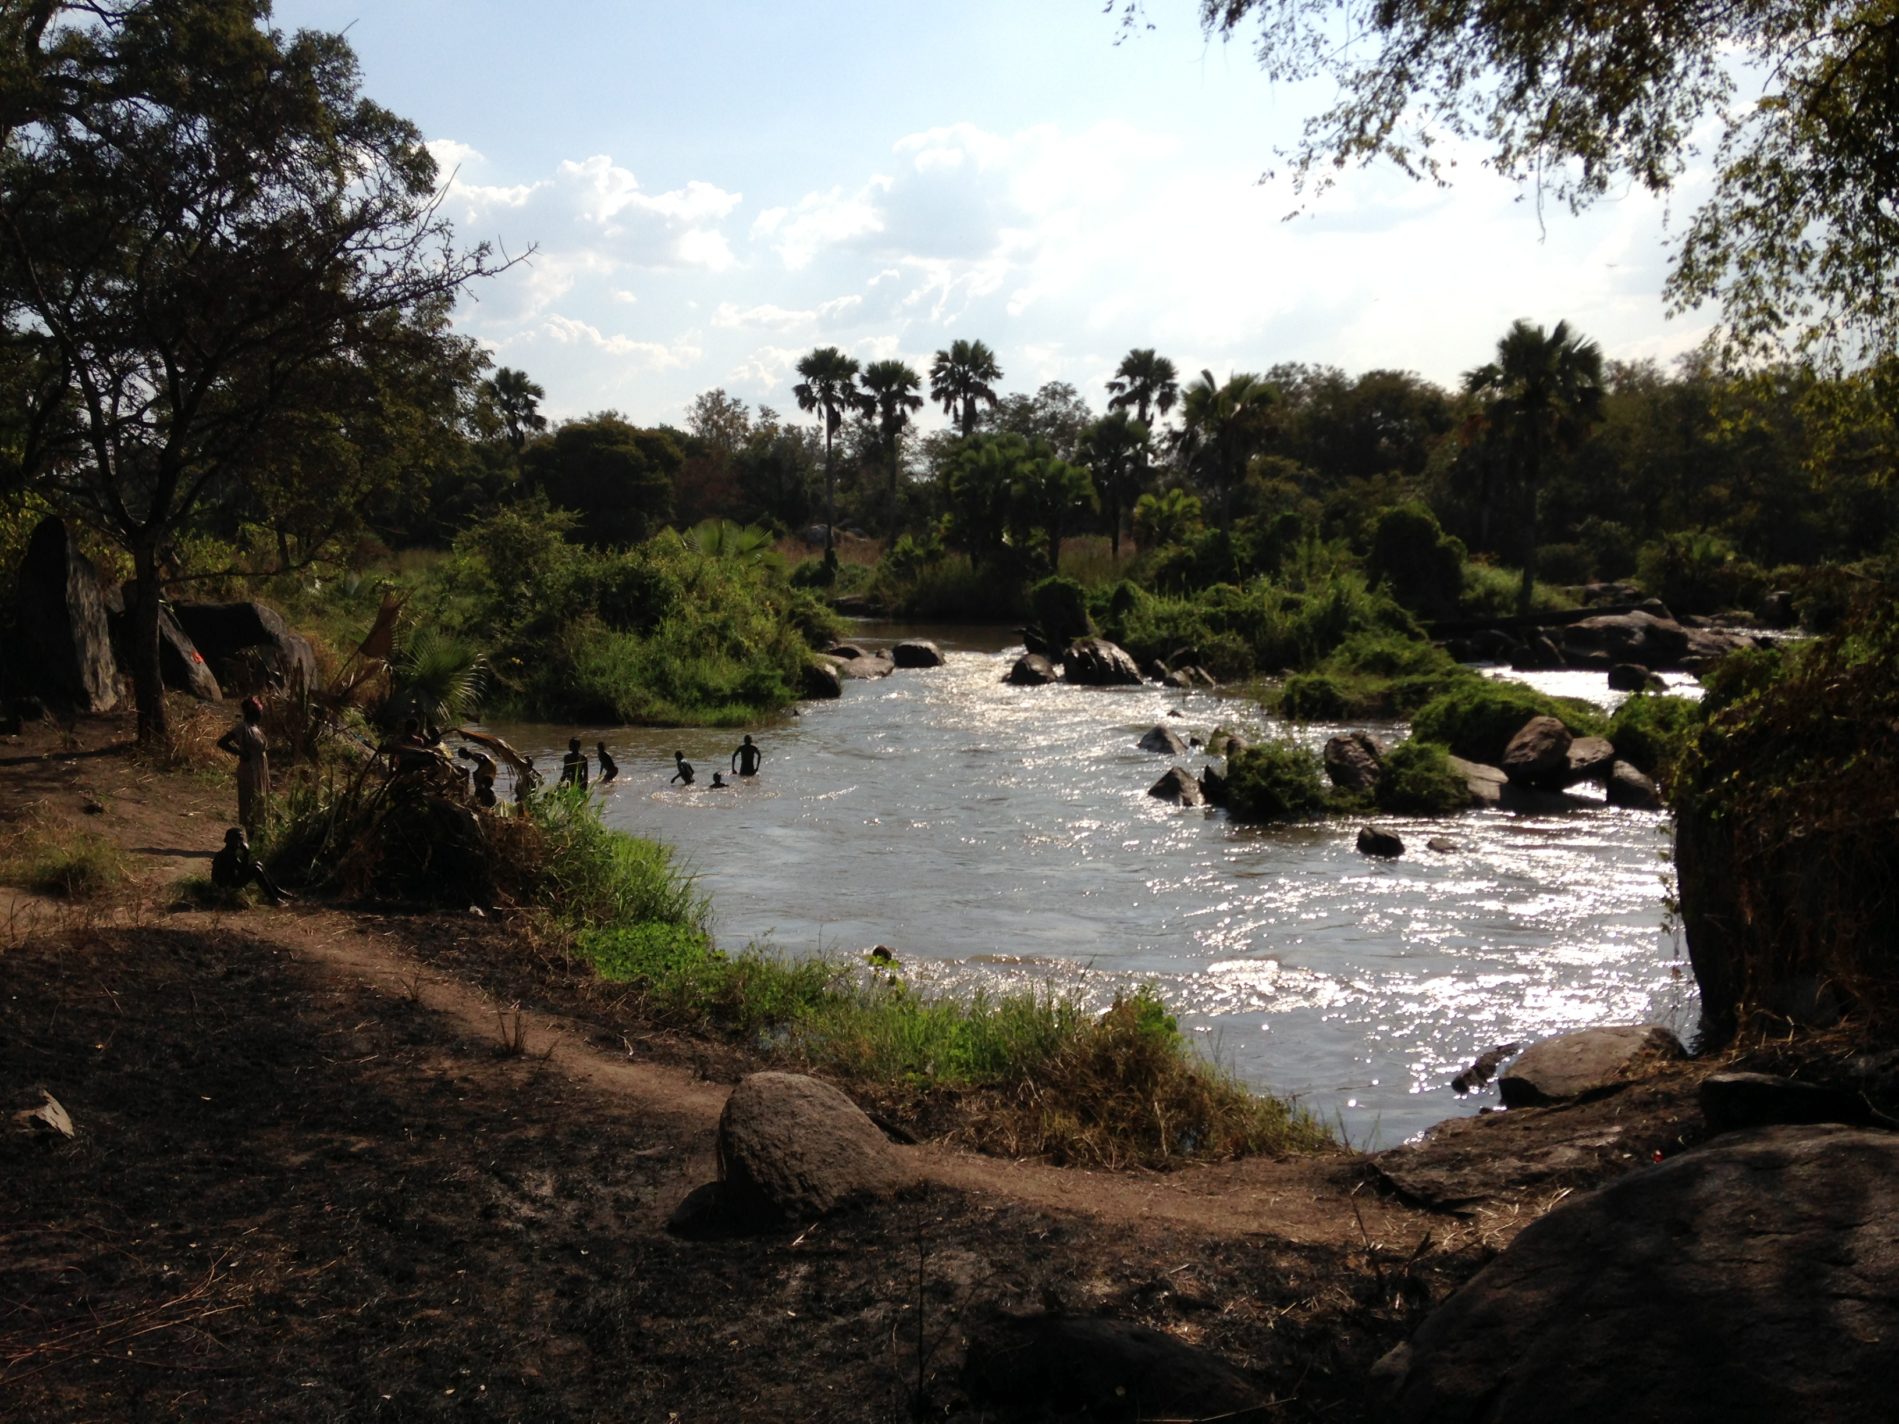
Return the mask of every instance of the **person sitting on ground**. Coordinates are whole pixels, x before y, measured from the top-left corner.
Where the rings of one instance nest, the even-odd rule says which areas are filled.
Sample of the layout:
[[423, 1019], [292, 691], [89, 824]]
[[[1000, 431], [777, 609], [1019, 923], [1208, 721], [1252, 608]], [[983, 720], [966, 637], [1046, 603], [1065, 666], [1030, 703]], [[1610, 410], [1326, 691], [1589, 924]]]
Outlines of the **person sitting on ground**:
[[756, 747], [750, 734], [746, 734], [740, 746], [736, 748], [732, 756], [732, 769], [742, 776], [749, 777], [755, 775], [762, 760], [762, 751]]
[[695, 773], [693, 767], [684, 759], [683, 751], [675, 750], [676, 771], [668, 783], [678, 782], [688, 786], [693, 784]]
[[724, 781], [722, 772], [715, 770], [710, 783], [708, 789], [730, 789], [731, 783]]
[[261, 863], [252, 854], [248, 839], [243, 829], [234, 827], [226, 831], [224, 846], [212, 858], [211, 877], [214, 884], [226, 890], [238, 891], [248, 884], [257, 883], [276, 905], [288, 904], [291, 897], [271, 880]]
[[559, 785], [564, 786], [575, 786], [585, 790], [589, 783], [588, 760], [578, 737], [572, 737], [563, 759]]
[[597, 753], [599, 765], [599, 782], [603, 785], [613, 780], [617, 774], [617, 764], [611, 756], [604, 741], [597, 742]]
[[263, 707], [258, 697], [249, 696], [241, 703], [242, 721], [219, 738], [217, 746], [239, 758], [236, 773], [238, 804], [238, 819], [247, 834], [254, 834], [262, 826], [270, 785], [267, 739], [261, 726]]

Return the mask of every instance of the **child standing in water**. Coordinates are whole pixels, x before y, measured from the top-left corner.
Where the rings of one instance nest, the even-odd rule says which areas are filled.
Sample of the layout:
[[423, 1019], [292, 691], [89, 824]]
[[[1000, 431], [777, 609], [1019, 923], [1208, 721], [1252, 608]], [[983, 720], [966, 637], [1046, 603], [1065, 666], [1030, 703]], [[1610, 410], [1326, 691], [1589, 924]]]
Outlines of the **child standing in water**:
[[598, 771], [598, 782], [603, 785], [612, 781], [617, 775], [617, 762], [612, 758], [603, 739], [597, 743]]
[[684, 759], [683, 752], [676, 750], [674, 754], [676, 766], [676, 770], [669, 783], [682, 783], [687, 786], [692, 786], [695, 775], [693, 767]]

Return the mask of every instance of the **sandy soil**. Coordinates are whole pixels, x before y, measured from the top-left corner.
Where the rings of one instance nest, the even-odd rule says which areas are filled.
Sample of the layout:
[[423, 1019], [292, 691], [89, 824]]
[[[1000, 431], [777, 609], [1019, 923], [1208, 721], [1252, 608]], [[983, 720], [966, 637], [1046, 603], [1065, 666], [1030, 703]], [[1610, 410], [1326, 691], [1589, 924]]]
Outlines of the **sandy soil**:
[[[1097, 1315], [1154, 1326], [1247, 1372], [1276, 1419], [1365, 1417], [1369, 1365], [1566, 1188], [1637, 1164], [1630, 1149], [1601, 1155], [1579, 1178], [1509, 1181], [1452, 1215], [1411, 1206], [1355, 1156], [1236, 1162], [1161, 1173], [1088, 1172], [973, 1155], [927, 1139], [912, 1149], [927, 1185], [916, 1197], [765, 1238], [687, 1243], [664, 1230], [681, 1197], [714, 1174], [713, 1128], [731, 1082], [756, 1063], [730, 1045], [652, 1032], [585, 975], [494, 920], [312, 905], [215, 913], [176, 908], [173, 880], [206, 869], [234, 795], [208, 776], [153, 772], [130, 755], [123, 723], [101, 719], [0, 744], [0, 812], [106, 833], [138, 858], [139, 885], [107, 907], [72, 907], [0, 890], [0, 1108], [31, 1108], [47, 1089], [73, 1114], [73, 1140], [0, 1122], [0, 1419], [408, 1419], [484, 1411], [494, 1419], [825, 1420], [1065, 1418], [1058, 1402], [1022, 1408], [969, 1397], [960, 1370], [967, 1325], [999, 1310]], [[1679, 1136], [1686, 1082], [1644, 1098], [1643, 1143]]]

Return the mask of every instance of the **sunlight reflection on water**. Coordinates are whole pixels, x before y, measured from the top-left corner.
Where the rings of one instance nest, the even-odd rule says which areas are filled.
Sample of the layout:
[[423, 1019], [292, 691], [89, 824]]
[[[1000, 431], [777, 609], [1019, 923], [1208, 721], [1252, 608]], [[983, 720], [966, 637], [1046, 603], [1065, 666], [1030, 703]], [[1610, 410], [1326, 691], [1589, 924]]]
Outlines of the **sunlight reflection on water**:
[[[606, 801], [609, 824], [672, 843], [712, 898], [723, 942], [760, 940], [789, 953], [895, 947], [914, 980], [957, 990], [1055, 984], [1104, 1004], [1119, 988], [1152, 981], [1207, 1048], [1249, 1081], [1299, 1097], [1358, 1144], [1393, 1142], [1486, 1100], [1453, 1096], [1448, 1080], [1489, 1046], [1598, 1023], [1661, 1020], [1686, 1033], [1696, 1014], [1692, 982], [1663, 926], [1665, 825], [1660, 815], [1601, 807], [1533, 817], [1481, 811], [1451, 818], [1389, 818], [1408, 846], [1397, 862], [1370, 862], [1354, 849], [1358, 822], [1237, 828], [1219, 813], [1170, 807], [1145, 794], [1170, 760], [1137, 750], [1135, 741], [1156, 724], [1201, 737], [1222, 724], [1256, 738], [1282, 731], [1255, 703], [1202, 691], [1007, 687], [1001, 680], [1014, 654], [986, 633], [937, 630], [948, 666], [845, 685], [845, 695], [753, 732], [767, 757], [757, 780], [739, 782], [710, 817], [704, 790], [661, 792], [676, 745], [705, 770], [726, 768], [737, 732], [580, 729], [587, 743], [604, 734], [623, 768]], [[564, 744], [570, 729], [511, 726], [504, 732], [537, 754]], [[1314, 724], [1293, 733], [1315, 747], [1341, 728]], [[1197, 751], [1175, 760], [1195, 771], [1209, 760]], [[1423, 848], [1436, 835], [1456, 843], [1448, 853]]]

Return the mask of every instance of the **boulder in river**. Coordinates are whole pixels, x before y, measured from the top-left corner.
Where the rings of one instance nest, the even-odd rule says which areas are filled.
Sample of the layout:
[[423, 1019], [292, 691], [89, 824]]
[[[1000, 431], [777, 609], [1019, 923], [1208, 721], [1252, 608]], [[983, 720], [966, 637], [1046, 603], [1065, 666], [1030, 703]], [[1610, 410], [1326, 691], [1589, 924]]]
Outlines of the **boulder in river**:
[[1636, 809], [1659, 809], [1662, 803], [1658, 789], [1654, 781], [1629, 763], [1618, 760], [1613, 763], [1607, 786], [1607, 800], [1610, 805]]
[[1658, 1025], [1586, 1028], [1537, 1043], [1521, 1055], [1498, 1081], [1502, 1102], [1511, 1107], [1543, 1105], [1579, 1098], [1619, 1087], [1639, 1074], [1647, 1064], [1685, 1057], [1685, 1050], [1672, 1031]]
[[1562, 785], [1567, 786], [1586, 781], [1607, 780], [1615, 759], [1615, 748], [1606, 738], [1594, 736], [1572, 738], [1566, 753], [1567, 764], [1562, 775]]
[[1368, 795], [1373, 792], [1384, 773], [1386, 748], [1378, 739], [1363, 731], [1332, 737], [1325, 743], [1322, 756], [1325, 770], [1333, 784], [1349, 792]]
[[1597, 1424], [1606, 1419], [1705, 1420], [1869, 1419], [1891, 1417], [1892, 1380], [1899, 1375], [1899, 1135], [1838, 1126], [1768, 1128], [1729, 1136], [1564, 1202], [1524, 1229], [1512, 1244], [1426, 1319], [1373, 1373], [1383, 1418], [1410, 1424], [1454, 1420]]
[[1109, 640], [1097, 637], [1089, 637], [1072, 642], [1062, 654], [1063, 677], [1069, 682], [1091, 686], [1139, 685], [1142, 680], [1138, 667], [1124, 650]]
[[1026, 652], [1016, 660], [1005, 680], [1011, 685], [1026, 686], [1038, 686], [1054, 682], [1059, 674], [1048, 658], [1038, 653]]
[[1148, 795], [1184, 806], [1197, 806], [1205, 804], [1206, 798], [1199, 783], [1190, 772], [1180, 766], [1173, 766], [1149, 790]]
[[838, 669], [838, 660], [819, 655], [807, 662], [803, 671], [803, 696], [812, 699], [836, 699], [842, 696], [842, 679]]
[[1404, 854], [1404, 845], [1400, 837], [1388, 828], [1367, 824], [1359, 830], [1356, 841], [1356, 848], [1360, 853], [1379, 858], [1396, 859]]
[[938, 645], [934, 641], [913, 639], [896, 642], [891, 651], [891, 658], [898, 668], [911, 669], [934, 668], [943, 665], [944, 657]]
[[1503, 755], [1501, 767], [1510, 782], [1555, 790], [1563, 785], [1568, 765], [1567, 756], [1572, 737], [1565, 725], [1553, 716], [1541, 715], [1532, 718], [1512, 737]]
[[1691, 646], [1687, 630], [1663, 612], [1661, 617], [1651, 611], [1600, 615], [1567, 625], [1562, 631], [1565, 651], [1572, 663], [1609, 667], [1617, 663], [1638, 663], [1649, 669], [1679, 669]]
[[1608, 669], [1607, 686], [1611, 691], [1640, 692], [1648, 688], [1654, 675], [1648, 668], [1638, 663], [1628, 662], [1617, 662]]
[[1199, 787], [1206, 804], [1217, 807], [1226, 807], [1229, 802], [1226, 776], [1212, 767], [1208, 766], [1203, 768], [1199, 778]]
[[1163, 725], [1157, 725], [1139, 739], [1138, 748], [1143, 751], [1170, 756], [1184, 755], [1188, 749], [1187, 743], [1173, 730]]

